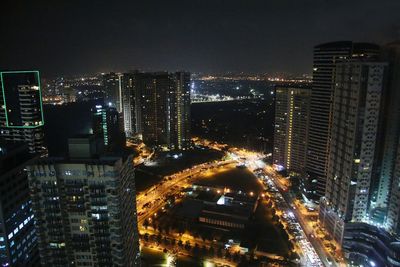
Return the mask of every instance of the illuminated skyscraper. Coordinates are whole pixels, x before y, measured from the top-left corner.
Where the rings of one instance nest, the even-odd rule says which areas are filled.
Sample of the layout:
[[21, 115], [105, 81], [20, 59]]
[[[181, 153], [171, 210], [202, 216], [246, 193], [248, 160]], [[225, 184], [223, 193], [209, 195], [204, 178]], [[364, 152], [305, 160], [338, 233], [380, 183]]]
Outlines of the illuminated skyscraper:
[[5, 140], [14, 141], [19, 141], [28, 143], [30, 153], [44, 153], [46, 150], [44, 146], [44, 122], [39, 72], [37, 71], [6, 71], [0, 73], [0, 79], [2, 91], [0, 98], [1, 109], [0, 110], [0, 134]]
[[400, 142], [399, 142], [396, 150], [397, 150], [395, 166], [393, 173], [392, 187], [390, 195], [388, 196], [389, 202], [389, 206], [387, 218], [385, 225], [388, 231], [399, 236], [400, 232], [400, 204], [399, 206], [400, 200]]
[[369, 216], [368, 212], [369, 206], [371, 183], [375, 173], [377, 156], [378, 136], [381, 129], [380, 119], [382, 115], [383, 106], [382, 106], [387, 74], [387, 63], [348, 60], [342, 63], [337, 63], [335, 70], [335, 87], [332, 114], [332, 122], [330, 136], [330, 152], [329, 156], [325, 197], [321, 198], [320, 209], [320, 220], [327, 230], [337, 242], [342, 243], [345, 224], [351, 222], [369, 222]]
[[275, 90], [275, 118], [274, 139], [273, 162], [275, 164], [280, 168], [286, 169], [287, 171], [299, 174], [303, 172], [305, 164], [307, 145], [307, 131], [309, 119], [309, 110], [311, 89], [308, 87], [295, 86], [278, 86]]
[[312, 187], [309, 191], [316, 191], [309, 197], [317, 202], [324, 194], [327, 174], [329, 148], [329, 135], [331, 126], [332, 114], [332, 106], [334, 94], [334, 72], [336, 64], [344, 59], [359, 58], [367, 58], [376, 57], [379, 52], [379, 46], [372, 44], [343, 41], [345, 42], [335, 42], [318, 45], [314, 49], [313, 76], [313, 82], [311, 95], [310, 118], [308, 141], [308, 148], [306, 168], [306, 174], [303, 180]]
[[168, 99], [169, 103], [168, 108], [169, 112], [167, 122], [168, 120], [169, 142], [169, 147], [176, 149], [184, 149], [190, 147], [191, 138], [190, 123], [191, 125], [190, 116], [190, 73], [186, 72], [177, 72], [172, 74], [171, 72], [170, 77], [172, 81], [172, 85], [168, 95]]
[[137, 109], [139, 108], [136, 103], [138, 100], [136, 96], [136, 89], [138, 81], [138, 77], [140, 74], [136, 71], [134, 72], [124, 73], [122, 77], [122, 90], [123, 110], [124, 126], [124, 130], [127, 136], [132, 136], [138, 133], [137, 124]]
[[113, 72], [109, 72], [111, 73], [103, 74], [103, 84], [105, 92], [105, 104], [114, 107], [119, 111], [117, 112], [122, 112], [122, 92], [121, 75], [118, 74]]
[[29, 179], [34, 214], [38, 223], [36, 224], [41, 262], [43, 266], [63, 267], [68, 266], [133, 266], [140, 266], [140, 258], [136, 208], [136, 196], [133, 161], [131, 156], [127, 158], [115, 157], [101, 157], [101, 151], [97, 151], [97, 146], [94, 136], [89, 136], [69, 139], [69, 157], [64, 159], [56, 158], [43, 158], [28, 167]]
[[39, 260], [39, 255], [37, 247], [37, 238], [35, 230], [34, 216], [32, 209], [32, 204], [30, 199], [26, 166], [34, 161], [34, 156], [30, 154], [27, 144], [0, 141], [0, 146], [0, 266], [38, 266]]
[[[166, 73], [168, 72], [148, 73], [140, 73], [136, 72], [126, 76], [128, 82], [127, 91], [127, 96], [123, 99], [128, 99], [124, 108], [124, 113], [129, 114], [124, 119], [125, 130], [134, 130], [141, 135], [145, 144], [152, 146], [166, 146], [172, 149], [187, 149], [190, 145], [190, 74], [186, 72]], [[132, 106], [134, 102], [135, 107]]]
[[168, 143], [168, 134], [167, 130], [168, 120], [168, 100], [167, 96], [171, 86], [169, 75], [167, 72], [161, 72], [157, 73], [141, 73], [136, 90], [139, 99], [137, 103], [138, 107], [137, 114], [138, 118], [138, 124], [137, 129], [142, 134], [143, 142], [150, 146], [157, 145], [164, 145]]
[[92, 110], [92, 128], [93, 134], [102, 139], [106, 151], [113, 152], [119, 151], [125, 147], [126, 140], [121, 121], [120, 114], [114, 107], [105, 106], [101, 105], [96, 105]]
[[[381, 138], [382, 142], [381, 148], [382, 152], [382, 158], [381, 169], [379, 175], [379, 182], [376, 193], [373, 200], [373, 207], [380, 213], [386, 214], [388, 205], [393, 205], [395, 201], [389, 204], [390, 196], [394, 196], [398, 193], [391, 194], [391, 188], [394, 192], [399, 189], [399, 182], [398, 177], [395, 173], [396, 151], [397, 150], [400, 136], [400, 42], [392, 43], [383, 47], [382, 59], [389, 63], [389, 69], [388, 88], [385, 103], [385, 112], [383, 117], [384, 133]], [[390, 218], [393, 214], [393, 208], [390, 214]], [[383, 218], [379, 218], [381, 221]]]

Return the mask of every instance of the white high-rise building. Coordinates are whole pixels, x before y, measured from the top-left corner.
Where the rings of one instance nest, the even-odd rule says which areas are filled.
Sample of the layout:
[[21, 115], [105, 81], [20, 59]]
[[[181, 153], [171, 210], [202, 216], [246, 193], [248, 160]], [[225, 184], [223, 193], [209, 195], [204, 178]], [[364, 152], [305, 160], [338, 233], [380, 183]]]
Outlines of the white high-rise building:
[[308, 140], [307, 142], [308, 146], [306, 169], [306, 174], [303, 178], [307, 187], [305, 190], [316, 193], [309, 194], [308, 198], [317, 201], [324, 195], [327, 175], [329, 148], [332, 113], [334, 90], [334, 77], [336, 64], [346, 59], [366, 58], [375, 57], [379, 54], [379, 46], [367, 43], [357, 43], [349, 41], [341, 41], [321, 44], [314, 47], [313, 68], [313, 77], [310, 110], [310, 118]]
[[327, 175], [326, 192], [320, 203], [320, 221], [337, 242], [342, 243], [344, 227], [347, 222], [369, 222], [368, 213], [371, 181], [373, 177], [377, 153], [377, 137], [380, 130], [380, 119], [382, 108], [382, 95], [384, 91], [387, 69], [387, 64], [383, 63], [348, 60], [342, 63], [338, 63], [335, 69], [335, 87], [332, 114], [332, 122], [330, 134], [330, 144]]

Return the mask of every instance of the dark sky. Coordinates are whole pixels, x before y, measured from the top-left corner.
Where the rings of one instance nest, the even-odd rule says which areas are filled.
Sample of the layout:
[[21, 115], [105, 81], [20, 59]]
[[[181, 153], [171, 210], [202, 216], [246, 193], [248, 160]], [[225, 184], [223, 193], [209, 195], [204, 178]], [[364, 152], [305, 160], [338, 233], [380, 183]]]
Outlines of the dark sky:
[[400, 0], [262, 0], [258, 1], [246, 0], [187, 0], [183, 1], [165, 0], [159, 1], [143, 0], [139, 1], [65, 0], [2, 0], [0, 10], [0, 69], [39, 69], [44, 76], [77, 74], [110, 71], [120, 71], [137, 68], [147, 70], [171, 70], [182, 69], [194, 72], [223, 72], [227, 71], [262, 72], [278, 72], [311, 73], [312, 47], [318, 43], [339, 40], [369, 41], [381, 44], [400, 38]]

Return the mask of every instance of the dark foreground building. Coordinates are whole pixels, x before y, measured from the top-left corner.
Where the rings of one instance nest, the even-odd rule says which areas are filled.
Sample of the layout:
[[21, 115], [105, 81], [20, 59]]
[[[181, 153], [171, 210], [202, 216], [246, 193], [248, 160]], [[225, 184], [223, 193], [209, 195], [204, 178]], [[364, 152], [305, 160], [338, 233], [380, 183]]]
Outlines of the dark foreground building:
[[37, 223], [37, 229], [41, 262], [43, 266], [140, 266], [140, 258], [136, 209], [136, 196], [132, 158], [128, 156], [126, 160], [120, 157], [102, 157], [98, 150], [98, 143], [92, 135], [69, 140], [69, 158], [51, 158], [43, 159], [28, 167], [30, 188], [32, 196], [33, 208]]
[[35, 229], [34, 216], [32, 210], [32, 205], [29, 194], [27, 173], [25, 169], [27, 165], [33, 163], [34, 157], [29, 152], [29, 147], [25, 144], [0, 141], [0, 146], [0, 266], [36, 266], [39, 262], [39, 256], [37, 248], [37, 237], [35, 233]]
[[344, 235], [342, 248], [344, 252], [345, 256], [349, 263], [370, 267], [385, 266], [391, 267], [400, 266], [400, 240], [395, 238], [383, 229], [364, 223], [354, 223], [346, 225]]

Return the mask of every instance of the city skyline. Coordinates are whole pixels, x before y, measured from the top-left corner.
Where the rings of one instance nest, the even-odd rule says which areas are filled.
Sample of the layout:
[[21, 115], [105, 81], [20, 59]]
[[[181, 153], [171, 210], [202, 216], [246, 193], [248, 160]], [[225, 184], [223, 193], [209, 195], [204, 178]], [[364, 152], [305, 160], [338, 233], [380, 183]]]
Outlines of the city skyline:
[[136, 266], [196, 266], [383, 267], [400, 266], [400, 39], [399, 0], [297, 0], [243, 1], [236, 0], [150, 1], [45, 1], [6, 3], [2, 6], [0, 59], [0, 265], [4, 267], [32, 266]]
[[[173, 2], [140, 3], [130, 2], [123, 2], [117, 5], [110, 5], [104, 1], [96, 2], [96, 12], [91, 12], [92, 4], [67, 1], [32, 3], [7, 3], [3, 8], [8, 11], [1, 17], [2, 24], [8, 26], [1, 29], [2, 36], [7, 39], [0, 52], [3, 60], [0, 64], [0, 69], [40, 69], [44, 77], [70, 74], [118, 71], [134, 69], [175, 71], [184, 69], [193, 72], [215, 73], [227, 71], [265, 73], [285, 72], [299, 74], [311, 72], [312, 47], [316, 44], [337, 40], [352, 40], [358, 42], [370, 42], [383, 44], [399, 39], [400, 26], [396, 12], [400, 7], [395, 1], [385, 0], [376, 5], [375, 1], [322, 1], [318, 3], [306, 0], [293, 3], [286, 1], [254, 1], [250, 3], [237, 1], [193, 1], [189, 3]], [[64, 64], [54, 64], [54, 59], [57, 59]], [[30, 49], [25, 48], [29, 44]]]

